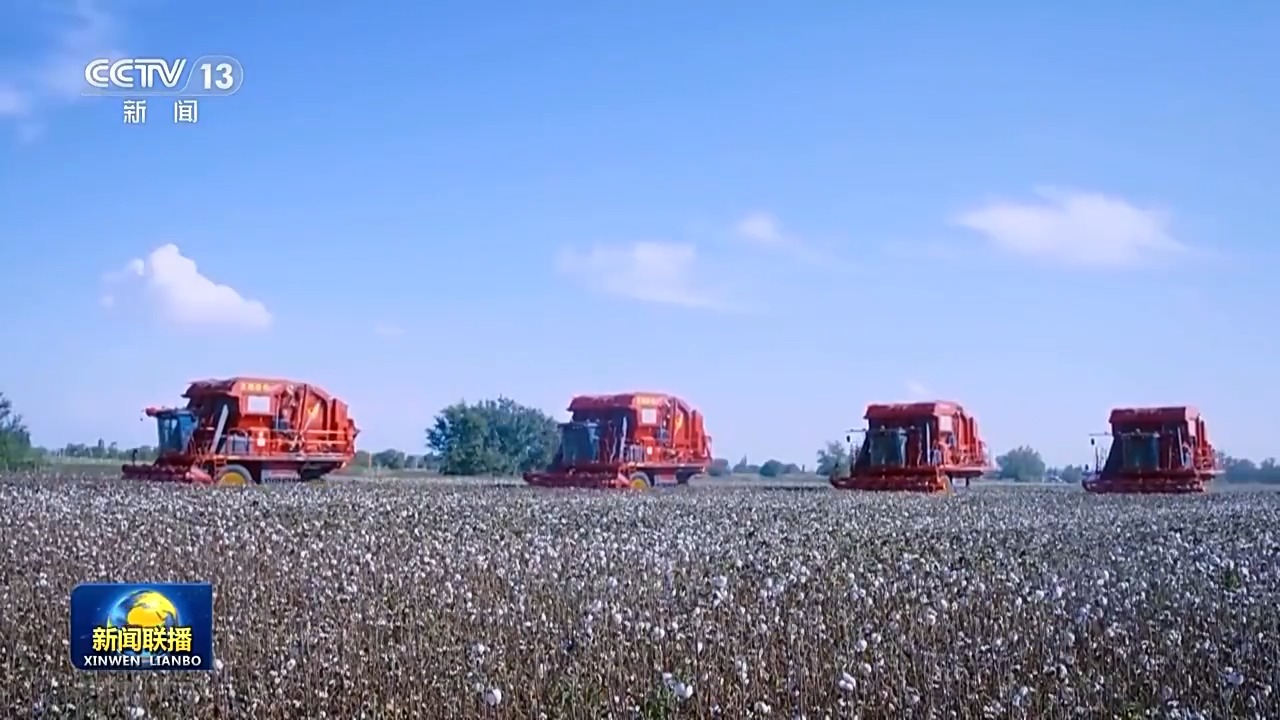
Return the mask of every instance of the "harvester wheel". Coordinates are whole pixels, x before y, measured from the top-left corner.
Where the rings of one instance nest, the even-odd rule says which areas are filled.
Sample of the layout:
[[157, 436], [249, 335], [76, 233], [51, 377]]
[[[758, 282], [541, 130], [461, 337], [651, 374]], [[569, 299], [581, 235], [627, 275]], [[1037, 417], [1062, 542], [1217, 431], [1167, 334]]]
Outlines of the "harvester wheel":
[[640, 490], [647, 490], [650, 486], [649, 476], [643, 472], [636, 472], [630, 476], [629, 483], [631, 489]]
[[245, 486], [253, 483], [251, 472], [243, 466], [237, 465], [228, 465], [219, 470], [215, 479], [215, 483], [220, 486]]

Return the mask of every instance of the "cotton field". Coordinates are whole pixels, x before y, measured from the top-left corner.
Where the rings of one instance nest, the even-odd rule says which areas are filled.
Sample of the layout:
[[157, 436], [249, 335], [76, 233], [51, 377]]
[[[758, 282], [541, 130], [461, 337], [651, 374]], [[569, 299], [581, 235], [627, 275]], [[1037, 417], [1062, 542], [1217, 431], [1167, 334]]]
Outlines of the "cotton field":
[[[4, 583], [0, 583], [0, 715], [12, 717], [171, 718], [787, 718], [1216, 718], [1280, 718], [1280, 528], [1280, 494], [1227, 493], [1196, 497], [1103, 497], [1059, 489], [992, 488], [939, 497], [750, 489], [689, 488], [653, 493], [551, 492], [525, 488], [442, 486], [410, 481], [231, 490], [156, 486], [68, 477], [23, 477], [0, 480]], [[83, 581], [213, 581], [216, 594], [216, 672], [182, 674], [88, 674], [70, 669], [66, 604], [72, 587]]]

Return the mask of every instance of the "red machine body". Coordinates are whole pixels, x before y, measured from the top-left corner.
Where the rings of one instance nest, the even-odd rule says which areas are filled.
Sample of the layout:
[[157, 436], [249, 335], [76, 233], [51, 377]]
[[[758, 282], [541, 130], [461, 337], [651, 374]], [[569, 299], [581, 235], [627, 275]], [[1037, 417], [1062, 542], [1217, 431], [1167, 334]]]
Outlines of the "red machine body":
[[347, 405], [314, 385], [278, 379], [239, 377], [230, 379], [193, 381], [183, 395], [188, 403], [182, 408], [147, 408], [146, 415], [156, 418], [159, 434], [159, 456], [153, 464], [126, 464], [121, 469], [125, 478], [238, 485], [269, 482], [311, 481], [342, 467], [354, 457], [358, 428], [349, 416]]
[[840, 489], [891, 491], [944, 492], [950, 490], [953, 480], [963, 478], [967, 486], [972, 479], [982, 476], [990, 467], [986, 446], [980, 437], [976, 420], [958, 403], [946, 401], [900, 404], [871, 404], [864, 415], [869, 424], [861, 445], [854, 453], [849, 476], [831, 478], [832, 487]]
[[658, 485], [686, 484], [691, 477], [707, 470], [711, 462], [711, 439], [706, 433], [702, 415], [683, 400], [667, 394], [635, 392], [615, 395], [586, 395], [573, 398], [568, 408], [572, 415], [571, 421], [560, 424], [560, 444], [551, 466], [543, 471], [524, 473], [524, 480], [531, 485], [544, 487], [632, 488], [643, 489]]
[[1118, 408], [1111, 411], [1109, 421], [1113, 440], [1103, 463], [1101, 451], [1096, 453], [1094, 473], [1084, 479], [1083, 486], [1086, 491], [1097, 493], [1202, 493], [1208, 484], [1219, 472], [1215, 451], [1209, 439], [1205, 422], [1196, 408], [1188, 406], [1147, 408]]

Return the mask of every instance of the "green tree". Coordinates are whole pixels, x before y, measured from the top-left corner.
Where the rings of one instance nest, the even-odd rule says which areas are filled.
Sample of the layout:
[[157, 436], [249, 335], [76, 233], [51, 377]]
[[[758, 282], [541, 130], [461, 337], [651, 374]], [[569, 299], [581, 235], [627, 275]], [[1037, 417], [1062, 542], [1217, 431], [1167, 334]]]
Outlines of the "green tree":
[[1277, 473], [1280, 473], [1280, 465], [1274, 457], [1268, 457], [1261, 461], [1258, 467], [1259, 473], [1266, 476], [1270, 479], [1274, 480]]
[[0, 470], [17, 468], [32, 462], [30, 435], [22, 417], [14, 411], [11, 401], [0, 393]]
[[362, 450], [357, 450], [352, 459], [347, 465], [353, 469], [366, 469], [372, 467], [372, 455], [368, 451]]
[[996, 463], [999, 470], [999, 479], [1009, 479], [1024, 482], [1041, 480], [1045, 475], [1047, 467], [1039, 452], [1028, 446], [1019, 446], [996, 458]]
[[732, 472], [736, 474], [745, 474], [751, 472], [751, 465], [749, 464], [748, 457], [744, 455], [737, 464], [733, 465]]
[[778, 477], [784, 473], [785, 467], [783, 463], [775, 459], [770, 459], [760, 466], [758, 472], [760, 476], [768, 478], [774, 478]]
[[1069, 484], [1079, 484], [1082, 480], [1086, 470], [1085, 466], [1068, 465], [1058, 470], [1057, 475], [1062, 482]]
[[427, 447], [440, 455], [440, 472], [446, 475], [512, 475], [549, 465], [558, 443], [558, 426], [554, 419], [537, 409], [523, 406], [508, 397], [471, 404], [459, 402], [445, 408], [436, 416], [433, 426], [427, 430]]
[[386, 469], [398, 470], [404, 468], [406, 464], [406, 457], [405, 453], [394, 448], [390, 448], [374, 454], [371, 459], [373, 464], [378, 467]]
[[709, 467], [708, 474], [713, 477], [721, 477], [726, 476], [732, 473], [729, 461], [723, 458], [715, 458]]
[[1280, 484], [1280, 466], [1275, 458], [1269, 457], [1258, 463], [1246, 458], [1238, 458], [1219, 451], [1217, 455], [1218, 468], [1222, 471], [1221, 479], [1227, 483], [1272, 484]]
[[819, 450], [817, 454], [817, 465], [815, 472], [820, 475], [831, 477], [836, 475], [843, 476], [849, 474], [850, 464], [849, 453], [845, 444], [839, 441], [828, 441], [823, 449]]
[[442, 466], [442, 459], [438, 454], [432, 453], [428, 453], [418, 457], [417, 469], [432, 472], [439, 472]]

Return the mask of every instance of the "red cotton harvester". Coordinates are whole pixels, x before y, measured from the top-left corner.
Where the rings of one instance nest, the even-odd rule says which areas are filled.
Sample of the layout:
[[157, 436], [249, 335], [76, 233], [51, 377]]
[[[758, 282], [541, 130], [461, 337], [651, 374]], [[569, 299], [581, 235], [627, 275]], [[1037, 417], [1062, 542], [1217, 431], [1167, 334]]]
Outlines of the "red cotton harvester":
[[843, 477], [833, 476], [829, 483], [838, 489], [889, 491], [944, 492], [951, 490], [953, 480], [964, 479], [966, 487], [971, 480], [982, 476], [989, 468], [986, 445], [980, 438], [976, 421], [956, 402], [937, 401], [900, 404], [871, 404], [864, 415], [869, 424], [860, 447], [851, 450], [853, 459], [849, 475]]
[[702, 415], [681, 399], [669, 395], [637, 392], [613, 395], [577, 396], [570, 402], [571, 421], [560, 424], [560, 443], [551, 466], [542, 471], [525, 473], [524, 480], [530, 485], [543, 487], [608, 488], [646, 489], [652, 486], [686, 484], [692, 476], [705, 472], [711, 464], [711, 438], [706, 434]]
[[1204, 492], [1208, 483], [1219, 473], [1215, 451], [1209, 440], [1205, 422], [1196, 408], [1185, 406], [1149, 408], [1118, 408], [1111, 411], [1109, 419], [1112, 441], [1104, 462], [1095, 439], [1090, 439], [1095, 448], [1095, 471], [1085, 478], [1082, 484], [1085, 490], [1094, 493], [1174, 493], [1183, 494]]
[[157, 419], [160, 454], [154, 463], [123, 465], [124, 478], [229, 485], [316, 480], [348, 463], [355, 455], [355, 439], [359, 431], [348, 413], [348, 405], [315, 386], [286, 380], [238, 377], [232, 379], [193, 381], [183, 395], [188, 401], [185, 408], [147, 408], [146, 415]]

